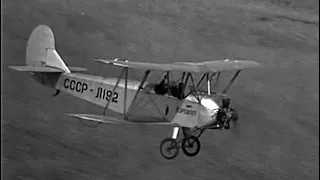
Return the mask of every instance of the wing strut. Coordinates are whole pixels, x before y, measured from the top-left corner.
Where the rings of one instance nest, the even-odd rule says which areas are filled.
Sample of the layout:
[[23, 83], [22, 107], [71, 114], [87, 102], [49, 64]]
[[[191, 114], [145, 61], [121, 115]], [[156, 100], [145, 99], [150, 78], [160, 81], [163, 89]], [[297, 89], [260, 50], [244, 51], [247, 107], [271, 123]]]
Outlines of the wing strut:
[[241, 70], [238, 70], [233, 77], [227, 86], [223, 91], [222, 93], [225, 94], [226, 94], [226, 93], [229, 89], [235, 80], [236, 78], [239, 74]]
[[204, 73], [201, 78], [198, 82], [196, 88], [199, 89], [199, 87], [204, 78], [208, 75], [208, 73]]
[[209, 73], [206, 73], [207, 81], [207, 91], [208, 95], [211, 95], [211, 80], [209, 76]]
[[[123, 76], [123, 74], [126, 70], [124, 67], [120, 74], [116, 83], [112, 91], [111, 95], [113, 95], [120, 81], [122, 76]], [[104, 115], [106, 115], [106, 112], [111, 102], [111, 98], [110, 97], [104, 109]]]
[[193, 91], [195, 92], [194, 96], [195, 96], [199, 103], [201, 103], [201, 99], [200, 98], [199, 93], [195, 84], [194, 78], [193, 77], [191, 73], [188, 73], [188, 76], [190, 76], [190, 79], [193, 87]]
[[196, 88], [199, 89], [200, 89], [204, 86], [200, 84], [202, 83], [202, 80], [203, 82], [206, 77], [207, 85], [207, 91], [208, 95], [210, 95], [212, 91], [212, 83], [213, 77], [214, 79], [216, 75], [217, 77], [219, 73], [211, 73], [211, 74], [207, 72], [208, 73], [204, 73], [201, 78], [198, 82]]
[[138, 95], [141, 90], [142, 88], [143, 90], [143, 86], [145, 82], [146, 81], [149, 74], [150, 74], [150, 70], [146, 70], [144, 75], [142, 79], [138, 89], [136, 93], [135, 94], [130, 107], [128, 111], [128, 114], [132, 108], [132, 105], [134, 105], [134, 103], [136, 100]]
[[124, 97], [124, 112], [123, 112], [126, 119], [126, 117], [127, 111], [126, 113], [127, 107], [127, 91], [128, 77], [128, 69], [129, 71], [128, 67], [123, 68], [125, 69], [125, 82]]

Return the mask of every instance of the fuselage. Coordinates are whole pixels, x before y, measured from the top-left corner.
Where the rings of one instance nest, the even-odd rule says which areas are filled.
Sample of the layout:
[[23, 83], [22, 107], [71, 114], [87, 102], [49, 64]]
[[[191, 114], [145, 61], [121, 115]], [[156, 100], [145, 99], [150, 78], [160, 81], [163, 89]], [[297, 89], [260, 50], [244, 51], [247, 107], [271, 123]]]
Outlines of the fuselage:
[[[55, 88], [66, 93], [105, 108], [109, 100], [111, 101], [108, 107], [108, 109], [118, 113], [126, 113], [134, 115], [161, 118], [165, 118], [169, 121], [172, 121], [182, 126], [191, 127], [207, 125], [213, 121], [212, 116], [217, 112], [215, 111], [219, 106], [217, 100], [212, 97], [208, 97], [202, 96], [201, 105], [193, 95], [189, 95], [186, 99], [180, 100], [169, 96], [158, 95], [151, 91], [147, 91], [143, 90], [138, 93], [136, 100], [133, 99], [139, 88], [140, 82], [138, 81], [128, 79], [126, 91], [125, 90], [125, 80], [121, 79], [117, 87], [113, 93], [113, 91], [118, 79], [116, 78], [105, 78], [98, 76], [74, 73], [63, 73], [56, 82]], [[149, 86], [146, 82], [144, 87]]]

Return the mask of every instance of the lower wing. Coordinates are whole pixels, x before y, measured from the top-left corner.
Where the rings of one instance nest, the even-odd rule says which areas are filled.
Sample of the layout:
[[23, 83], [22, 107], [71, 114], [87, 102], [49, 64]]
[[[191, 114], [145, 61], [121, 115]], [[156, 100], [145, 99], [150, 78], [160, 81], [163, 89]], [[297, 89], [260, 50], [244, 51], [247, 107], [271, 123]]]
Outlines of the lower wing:
[[146, 118], [148, 119], [141, 117], [142, 118], [137, 118], [130, 120], [126, 120], [122, 117], [114, 117], [101, 115], [89, 114], [68, 114], [69, 116], [77, 118], [83, 120], [99, 122], [103, 123], [114, 124], [148, 124], [167, 125], [175, 125], [175, 123], [170, 122], [166, 120], [158, 118]]

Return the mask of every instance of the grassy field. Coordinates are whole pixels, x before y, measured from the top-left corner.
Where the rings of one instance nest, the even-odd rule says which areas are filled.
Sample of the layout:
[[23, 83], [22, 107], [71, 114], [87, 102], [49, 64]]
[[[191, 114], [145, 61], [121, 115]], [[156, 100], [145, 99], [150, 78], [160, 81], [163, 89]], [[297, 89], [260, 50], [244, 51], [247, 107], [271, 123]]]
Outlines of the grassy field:
[[[110, 1], [68, 0], [53, 1], [45, 0], [26, 1], [18, 0], [4, 0], [2, 4], [2, 77], [2, 179], [92, 179], [96, 180], [109, 179], [240, 179], [319, 179], [319, 11], [319, 0], [314, 0], [236, 0], [161, 1], [151, 0]], [[87, 67], [91, 73], [106, 76], [117, 76], [117, 68], [101, 66], [91, 61], [96, 57], [122, 57], [137, 61], [161, 62], [182, 61], [201, 61], [228, 58], [252, 59], [262, 63], [265, 68], [254, 70], [244, 71], [236, 82], [230, 94], [241, 117], [240, 123], [229, 131], [214, 131], [205, 133], [201, 138], [202, 149], [199, 155], [193, 158], [188, 158], [181, 153], [177, 159], [170, 161], [163, 159], [159, 152], [159, 141], [171, 134], [171, 130], [163, 127], [102, 125], [96, 128], [89, 128], [63, 114], [68, 113], [100, 113], [104, 110], [64, 94], [54, 98], [50, 96], [55, 91], [39, 85], [23, 74], [11, 71], [4, 66], [25, 64], [25, 48], [29, 34], [39, 24], [45, 24], [51, 27], [55, 33], [57, 50], [68, 65]]]

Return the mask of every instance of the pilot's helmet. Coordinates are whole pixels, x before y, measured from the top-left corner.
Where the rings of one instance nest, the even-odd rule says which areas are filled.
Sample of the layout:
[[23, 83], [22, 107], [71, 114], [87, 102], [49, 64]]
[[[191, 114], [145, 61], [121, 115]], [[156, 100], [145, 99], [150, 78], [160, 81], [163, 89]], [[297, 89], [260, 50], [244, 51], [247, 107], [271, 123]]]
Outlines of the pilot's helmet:
[[229, 99], [231, 98], [223, 98], [222, 101], [222, 108], [229, 108], [231, 100]]

